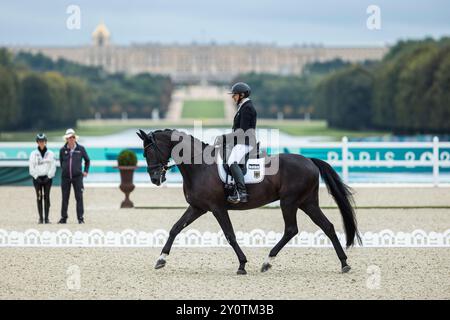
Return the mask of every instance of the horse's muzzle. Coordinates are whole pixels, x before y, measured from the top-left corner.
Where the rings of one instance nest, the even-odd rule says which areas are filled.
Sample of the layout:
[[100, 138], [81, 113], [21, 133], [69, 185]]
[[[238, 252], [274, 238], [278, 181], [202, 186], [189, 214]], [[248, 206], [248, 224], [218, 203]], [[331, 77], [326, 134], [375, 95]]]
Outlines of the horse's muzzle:
[[156, 185], [158, 186], [162, 183], [160, 183], [160, 179], [151, 178], [151, 182]]
[[165, 172], [164, 170], [161, 170], [153, 174], [149, 173], [150, 177], [152, 183], [158, 186], [165, 182], [166, 181]]

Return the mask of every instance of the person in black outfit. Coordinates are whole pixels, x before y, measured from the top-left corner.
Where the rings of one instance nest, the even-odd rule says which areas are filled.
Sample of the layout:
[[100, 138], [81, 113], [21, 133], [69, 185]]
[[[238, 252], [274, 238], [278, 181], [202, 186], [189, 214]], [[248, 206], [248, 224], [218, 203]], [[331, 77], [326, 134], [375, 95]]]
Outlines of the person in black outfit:
[[[66, 223], [68, 217], [67, 212], [71, 185], [72, 185], [75, 193], [77, 217], [80, 224], [84, 223], [84, 218], [83, 193], [84, 189], [83, 182], [83, 178], [87, 176], [90, 164], [90, 160], [85, 148], [76, 142], [78, 137], [75, 135], [75, 131], [69, 128], [66, 132], [65, 138], [67, 142], [60, 150], [59, 157], [62, 173], [61, 179], [62, 199], [61, 218], [59, 223]], [[82, 160], [84, 160], [84, 171], [82, 171]]]
[[233, 121], [233, 134], [238, 137], [233, 144], [233, 148], [227, 159], [231, 174], [235, 182], [236, 188], [235, 193], [229, 196], [227, 200], [232, 203], [248, 202], [248, 196], [242, 170], [240, 166], [244, 165], [244, 158], [246, 154], [253, 150], [256, 150], [256, 140], [255, 133], [257, 117], [257, 114], [252, 102], [249, 97], [251, 93], [251, 89], [246, 83], [238, 82], [232, 86], [231, 91], [232, 98], [237, 105], [238, 109]]

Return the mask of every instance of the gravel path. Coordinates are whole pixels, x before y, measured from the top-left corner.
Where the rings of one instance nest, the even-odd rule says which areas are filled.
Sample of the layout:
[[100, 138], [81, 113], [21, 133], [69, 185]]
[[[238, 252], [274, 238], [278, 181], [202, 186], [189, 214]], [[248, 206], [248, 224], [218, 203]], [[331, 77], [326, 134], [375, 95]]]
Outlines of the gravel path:
[[[0, 284], [0, 299], [90, 299], [94, 298], [115, 299], [450, 299], [450, 260], [448, 249], [354, 249], [349, 253], [352, 270], [347, 274], [340, 274], [338, 261], [332, 249], [299, 249], [287, 248], [279, 254], [272, 269], [265, 273], [259, 273], [260, 264], [267, 253], [266, 249], [245, 248], [249, 261], [246, 276], [236, 276], [237, 262], [231, 248], [211, 249], [194, 249], [174, 248], [165, 268], [157, 270], [152, 268], [159, 251], [154, 249], [2, 249]], [[70, 285], [73, 275], [72, 270], [74, 265], [78, 266], [80, 277], [79, 288]], [[372, 269], [379, 270], [379, 276], [370, 273]]]
[[[450, 250], [446, 248], [353, 248], [347, 252], [352, 270], [349, 274], [340, 274], [339, 262], [332, 248], [286, 248], [281, 251], [270, 271], [263, 274], [258, 271], [269, 248], [243, 248], [249, 261], [246, 276], [236, 276], [237, 260], [231, 248], [173, 248], [166, 267], [159, 270], [152, 269], [161, 249], [149, 248], [1, 248], [0, 299], [81, 299], [103, 298], [122, 299], [354, 299], [450, 299]], [[418, 229], [440, 232], [450, 229], [450, 204], [449, 189], [378, 189], [357, 189], [357, 204], [361, 206], [434, 206], [440, 206], [444, 208], [399, 209], [379, 208], [357, 210], [360, 230], [376, 232], [385, 229], [408, 232]], [[122, 196], [119, 190], [108, 188], [86, 188], [85, 198], [87, 223], [81, 226], [76, 223], [73, 197], [69, 211], [69, 223], [63, 227], [73, 231], [97, 229], [119, 231], [129, 228], [146, 231], [169, 229], [182, 213], [183, 209], [118, 209]], [[0, 229], [22, 231], [31, 228], [54, 231], [61, 229], [60, 224], [38, 225], [33, 188], [23, 187], [0, 187]], [[255, 228], [280, 232], [284, 229], [280, 209], [259, 209], [246, 212], [230, 212], [235, 231], [251, 231]], [[181, 189], [147, 188], [134, 191], [131, 198], [140, 206], [184, 205]], [[211, 214], [206, 214], [189, 227], [203, 231], [219, 231], [219, 226]], [[59, 217], [60, 189], [54, 188], [52, 195], [51, 221], [56, 222]], [[328, 208], [323, 210], [334, 224], [337, 231], [343, 231], [338, 209]], [[305, 214], [299, 213], [298, 224], [301, 231], [317, 231], [316, 227]], [[80, 289], [69, 285], [78, 269], [80, 277]], [[333, 205], [323, 189], [321, 199], [322, 205]]]

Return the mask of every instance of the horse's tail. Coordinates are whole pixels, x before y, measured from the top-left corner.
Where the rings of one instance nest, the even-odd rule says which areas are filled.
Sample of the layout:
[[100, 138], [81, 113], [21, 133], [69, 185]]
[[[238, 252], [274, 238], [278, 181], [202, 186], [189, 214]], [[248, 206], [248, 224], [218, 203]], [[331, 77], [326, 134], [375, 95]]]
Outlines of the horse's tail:
[[362, 245], [361, 238], [358, 231], [356, 218], [353, 206], [354, 204], [353, 193], [350, 187], [345, 184], [335, 170], [327, 162], [314, 158], [310, 158], [319, 169], [321, 175], [327, 187], [328, 191], [333, 197], [339, 208], [342, 216], [346, 235], [346, 244], [347, 248], [354, 245], [355, 236], [357, 239], [359, 244]]

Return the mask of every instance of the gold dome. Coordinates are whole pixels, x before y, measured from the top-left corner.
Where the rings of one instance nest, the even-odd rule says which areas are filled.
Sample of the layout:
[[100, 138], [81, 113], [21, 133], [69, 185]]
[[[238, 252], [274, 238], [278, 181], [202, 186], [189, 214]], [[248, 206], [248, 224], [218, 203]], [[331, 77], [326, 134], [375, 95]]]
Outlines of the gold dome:
[[92, 38], [94, 46], [99, 47], [101, 47], [108, 46], [110, 41], [110, 33], [106, 26], [102, 21], [96, 28], [92, 34]]
[[102, 21], [96, 28], [92, 34], [92, 37], [96, 38], [100, 36], [101, 37], [105, 38], [109, 38], [110, 37], [110, 33], [106, 26]]

